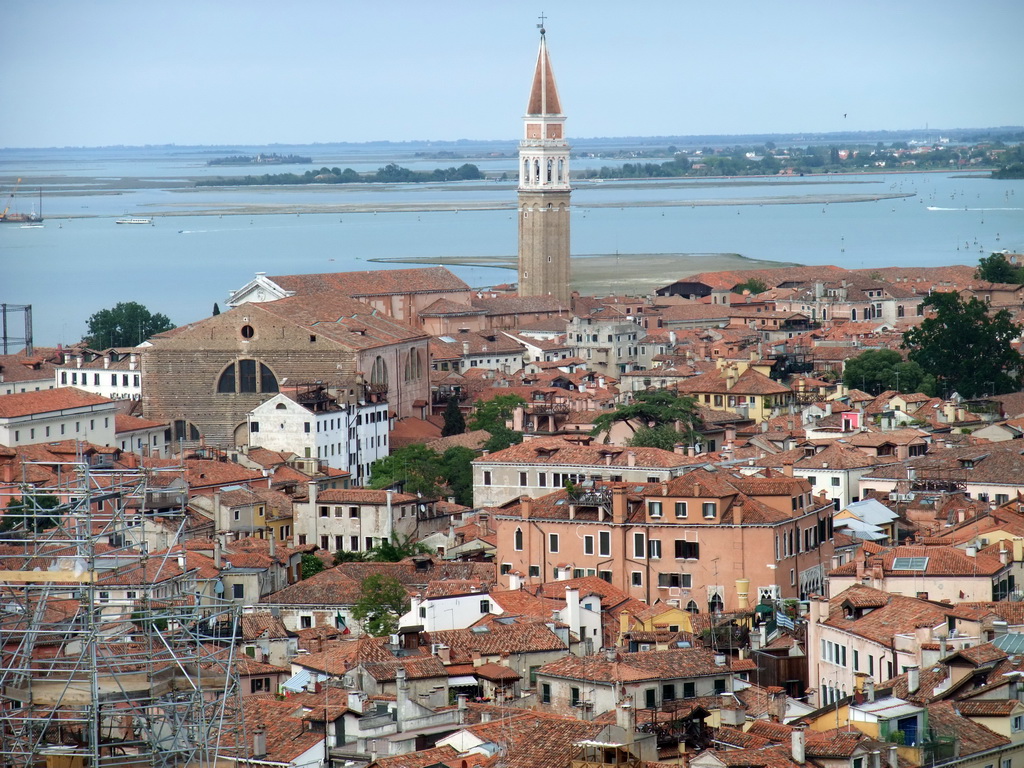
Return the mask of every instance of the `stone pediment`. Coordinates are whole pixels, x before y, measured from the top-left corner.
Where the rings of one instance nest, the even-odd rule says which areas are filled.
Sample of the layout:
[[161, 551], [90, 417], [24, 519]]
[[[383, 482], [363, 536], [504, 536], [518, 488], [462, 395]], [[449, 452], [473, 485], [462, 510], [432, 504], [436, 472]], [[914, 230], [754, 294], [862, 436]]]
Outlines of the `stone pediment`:
[[227, 305], [233, 308], [245, 303], [257, 303], [274, 301], [294, 295], [294, 292], [285, 290], [267, 277], [265, 273], [256, 273], [255, 277], [237, 291], [233, 291]]

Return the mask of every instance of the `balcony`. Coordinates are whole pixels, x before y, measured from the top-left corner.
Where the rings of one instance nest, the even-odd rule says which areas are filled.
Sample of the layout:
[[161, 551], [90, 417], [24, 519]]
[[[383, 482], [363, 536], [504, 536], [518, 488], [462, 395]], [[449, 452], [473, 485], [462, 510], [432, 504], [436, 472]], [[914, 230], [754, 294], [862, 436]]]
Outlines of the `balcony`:
[[530, 415], [543, 415], [568, 414], [571, 410], [568, 403], [532, 402], [527, 404], [527, 410]]

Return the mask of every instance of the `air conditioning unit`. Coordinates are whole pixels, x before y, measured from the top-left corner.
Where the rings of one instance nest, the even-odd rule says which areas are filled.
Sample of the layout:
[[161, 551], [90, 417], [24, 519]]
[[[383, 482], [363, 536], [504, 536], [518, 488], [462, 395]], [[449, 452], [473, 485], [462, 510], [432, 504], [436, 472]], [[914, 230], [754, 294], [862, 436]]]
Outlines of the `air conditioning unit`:
[[670, 605], [677, 608], [680, 606], [680, 600], [678, 599], [670, 599], [666, 602]]

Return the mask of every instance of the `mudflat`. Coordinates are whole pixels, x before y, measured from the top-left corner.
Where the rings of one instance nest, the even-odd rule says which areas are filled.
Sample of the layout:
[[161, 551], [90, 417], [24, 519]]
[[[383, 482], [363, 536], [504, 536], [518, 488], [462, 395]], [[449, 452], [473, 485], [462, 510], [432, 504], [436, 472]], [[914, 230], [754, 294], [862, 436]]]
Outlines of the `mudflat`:
[[[678, 279], [701, 272], [759, 269], [782, 269], [800, 265], [789, 262], [779, 262], [751, 259], [735, 253], [661, 253], [657, 254], [607, 254], [577, 255], [572, 258], [572, 288], [586, 295], [645, 295]], [[455, 266], [478, 266], [516, 270], [516, 257], [454, 257], [416, 257], [368, 259], [377, 262]], [[509, 282], [515, 282], [515, 275], [510, 274]]]

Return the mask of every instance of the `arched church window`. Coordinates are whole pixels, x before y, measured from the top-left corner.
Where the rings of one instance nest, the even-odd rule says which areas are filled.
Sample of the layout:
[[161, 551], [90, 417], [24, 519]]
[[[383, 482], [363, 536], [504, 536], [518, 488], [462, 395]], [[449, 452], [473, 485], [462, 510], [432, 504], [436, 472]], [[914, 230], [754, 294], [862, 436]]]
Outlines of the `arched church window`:
[[409, 351], [406, 360], [404, 378], [406, 382], [417, 380], [422, 376], [422, 358], [419, 349], [414, 349]]
[[535, 160], [533, 166], [534, 164], [534, 168], [533, 179], [534, 183], [540, 183], [540, 165], [539, 160]]
[[530, 163], [529, 159], [524, 159], [523, 163], [522, 174], [523, 179], [528, 182], [530, 179]]
[[378, 355], [374, 361], [371, 371], [370, 384], [388, 384], [388, 377], [387, 366], [382, 356]]
[[517, 528], [514, 533], [514, 550], [519, 551], [523, 551], [523, 532], [521, 528]]
[[565, 179], [564, 160], [560, 158], [558, 162], [557, 178], [558, 182], [563, 182]]
[[267, 365], [252, 359], [242, 359], [228, 365], [222, 372], [217, 382], [217, 392], [226, 394], [245, 393], [278, 392], [279, 388], [276, 377]]
[[699, 614], [700, 610], [698, 604], [694, 600], [690, 600], [686, 607], [686, 611], [692, 614]]
[[547, 162], [546, 175], [546, 181], [550, 184], [553, 180], [553, 161], [549, 159]]

